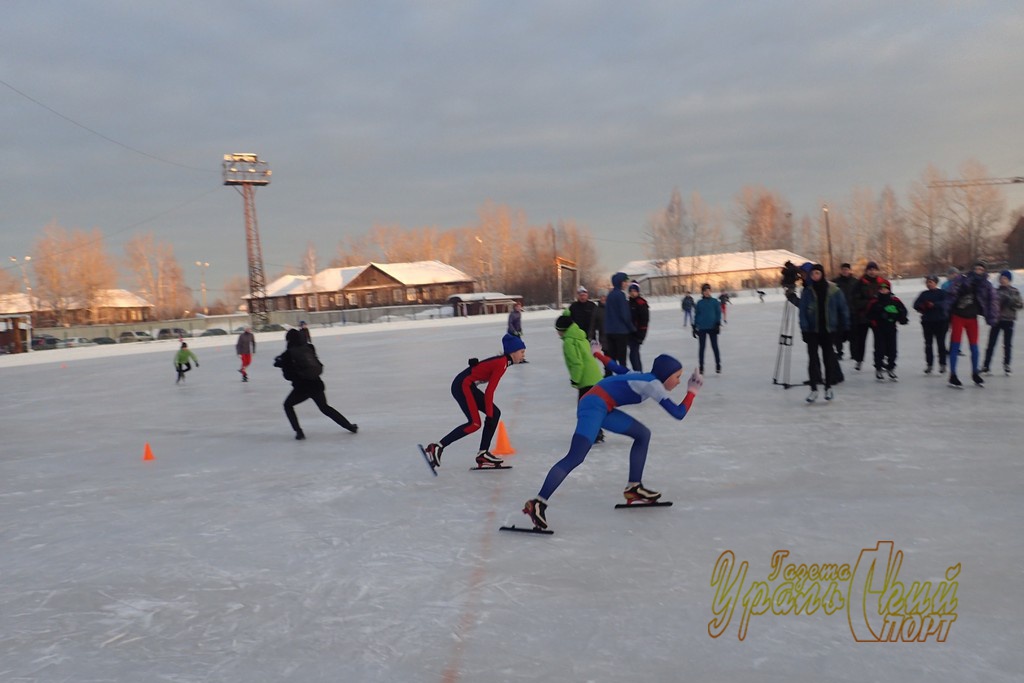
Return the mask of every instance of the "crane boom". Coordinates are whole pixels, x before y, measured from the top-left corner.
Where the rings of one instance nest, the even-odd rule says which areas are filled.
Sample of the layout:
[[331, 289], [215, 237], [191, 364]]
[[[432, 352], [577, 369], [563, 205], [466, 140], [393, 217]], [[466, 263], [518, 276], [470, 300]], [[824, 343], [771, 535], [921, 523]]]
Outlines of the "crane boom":
[[933, 188], [963, 187], [1024, 183], [1024, 177], [1019, 176], [1008, 178], [988, 178], [969, 180], [949, 180], [937, 181], [929, 184], [928, 187]]

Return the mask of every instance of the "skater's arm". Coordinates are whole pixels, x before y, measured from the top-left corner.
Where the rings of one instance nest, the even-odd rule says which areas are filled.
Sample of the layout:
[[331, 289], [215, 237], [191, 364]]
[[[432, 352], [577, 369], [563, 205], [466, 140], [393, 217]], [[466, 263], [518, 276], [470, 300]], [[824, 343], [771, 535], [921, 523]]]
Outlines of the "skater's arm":
[[687, 381], [687, 393], [682, 402], [678, 404], [674, 403], [663, 388], [665, 396], [658, 402], [668, 413], [678, 420], [682, 420], [687, 414], [693, 402], [703, 383], [703, 378], [696, 369]]
[[606, 355], [599, 351], [594, 351], [594, 357], [596, 358], [607, 368], [611, 370], [615, 374], [625, 374], [629, 372], [629, 369], [620, 365], [616, 362]]

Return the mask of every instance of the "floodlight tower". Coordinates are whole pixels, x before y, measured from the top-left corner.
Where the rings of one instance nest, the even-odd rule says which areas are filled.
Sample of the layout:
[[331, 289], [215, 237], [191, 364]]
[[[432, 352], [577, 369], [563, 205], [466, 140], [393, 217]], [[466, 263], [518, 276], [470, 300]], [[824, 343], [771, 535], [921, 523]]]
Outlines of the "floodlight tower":
[[249, 309], [251, 321], [256, 328], [269, 322], [267, 308], [265, 275], [254, 201], [254, 191], [256, 186], [265, 186], [270, 184], [271, 171], [267, 162], [259, 160], [257, 154], [247, 153], [224, 154], [223, 161], [223, 185], [233, 186], [243, 196], [249, 278]]

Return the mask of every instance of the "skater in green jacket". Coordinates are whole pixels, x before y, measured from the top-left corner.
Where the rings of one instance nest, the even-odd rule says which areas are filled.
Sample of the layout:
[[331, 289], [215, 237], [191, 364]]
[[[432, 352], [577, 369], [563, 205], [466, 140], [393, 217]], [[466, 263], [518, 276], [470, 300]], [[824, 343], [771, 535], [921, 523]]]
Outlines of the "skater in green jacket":
[[177, 352], [174, 359], [174, 364], [177, 371], [177, 375], [176, 384], [185, 380], [185, 375], [191, 368], [190, 360], [195, 363], [195, 367], [198, 368], [199, 364], [198, 360], [194, 353], [189, 349], [187, 343], [182, 342], [180, 348]]

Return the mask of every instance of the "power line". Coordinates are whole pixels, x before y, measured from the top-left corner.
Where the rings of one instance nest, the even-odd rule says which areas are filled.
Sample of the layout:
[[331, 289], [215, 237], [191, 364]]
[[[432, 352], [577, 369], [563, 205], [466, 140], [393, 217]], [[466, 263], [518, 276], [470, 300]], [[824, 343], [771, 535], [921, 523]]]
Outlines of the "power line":
[[143, 151], [110, 137], [71, 118], [20, 90], [9, 83], [0, 79], [0, 83], [19, 95], [62, 119], [104, 140], [144, 157], [166, 164], [181, 168], [208, 173], [218, 173], [215, 169], [195, 167], [168, 160], [150, 153]]

